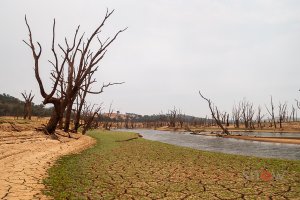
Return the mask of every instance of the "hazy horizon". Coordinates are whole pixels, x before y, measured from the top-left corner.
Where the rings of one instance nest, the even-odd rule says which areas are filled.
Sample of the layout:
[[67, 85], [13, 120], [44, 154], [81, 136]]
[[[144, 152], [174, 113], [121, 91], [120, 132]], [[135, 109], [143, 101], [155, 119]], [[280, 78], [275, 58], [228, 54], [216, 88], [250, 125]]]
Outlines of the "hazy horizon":
[[33, 102], [39, 104], [42, 100], [34, 74], [33, 67], [33, 58], [30, 50], [21, 40], [28, 40], [28, 34], [25, 24], [24, 18], [26, 14], [32, 29], [33, 39], [40, 42], [43, 48], [41, 71], [44, 84], [50, 83], [49, 78], [49, 71], [51, 67], [46, 61], [51, 58], [50, 46], [52, 35], [52, 21], [56, 17], [56, 28], [57, 42], [62, 43], [65, 36], [70, 37], [74, 34], [77, 25], [81, 24], [81, 33], [85, 32], [88, 37], [103, 18], [107, 8], [116, 10], [103, 29], [105, 36], [110, 36], [120, 29], [130, 27], [114, 43], [101, 63], [96, 76], [99, 84], [94, 86], [95, 90], [99, 89], [103, 83], [114, 82], [127, 82], [122, 85], [112, 86], [106, 89], [103, 94], [89, 96], [89, 101], [93, 103], [104, 103], [106, 111], [112, 101], [115, 109], [123, 113], [154, 114], [167, 111], [175, 106], [188, 115], [203, 117], [209, 114], [207, 103], [200, 98], [198, 91], [200, 90], [208, 97], [223, 111], [231, 112], [233, 104], [245, 98], [256, 105], [268, 105], [272, 94], [275, 104], [287, 102], [289, 106], [295, 103], [296, 98], [300, 99], [299, 84], [297, 80], [300, 73], [300, 1], [291, 0], [283, 1], [236, 1], [232, 0], [224, 1], [211, 0], [199, 1], [194, 0], [187, 2], [182, 0], [172, 1], [144, 1], [130, 0], [125, 2], [120, 0], [100, 1], [92, 0], [87, 2], [80, 0], [70, 2], [66, 1], [13, 1], [3, 0], [0, 7], [0, 19], [2, 27], [0, 40], [1, 66], [0, 83], [2, 87], [0, 93], [7, 93], [21, 99], [21, 92], [32, 90], [35, 95]]

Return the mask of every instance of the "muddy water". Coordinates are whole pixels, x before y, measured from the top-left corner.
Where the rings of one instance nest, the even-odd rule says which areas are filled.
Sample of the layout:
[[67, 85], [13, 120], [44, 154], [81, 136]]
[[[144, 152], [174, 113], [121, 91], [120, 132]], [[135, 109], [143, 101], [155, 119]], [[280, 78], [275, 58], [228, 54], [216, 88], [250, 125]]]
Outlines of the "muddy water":
[[[274, 143], [251, 141], [241, 140], [230, 138], [224, 138], [212, 136], [193, 135], [188, 133], [182, 133], [167, 131], [148, 130], [138, 129], [133, 129], [129, 130], [121, 130], [124, 131], [135, 132], [140, 134], [146, 139], [157, 141], [170, 144], [198, 149], [208, 151], [220, 152], [232, 154], [246, 155], [259, 157], [276, 158], [296, 160], [300, 160], [300, 145], [292, 144], [286, 144]], [[256, 135], [261, 136], [270, 136], [283, 137], [287, 137], [287, 135], [282, 133], [275, 134], [273, 133], [256, 133]], [[287, 134], [291, 137], [300, 137], [300, 134], [296, 134]], [[243, 133], [248, 134], [253, 136], [254, 133]]]

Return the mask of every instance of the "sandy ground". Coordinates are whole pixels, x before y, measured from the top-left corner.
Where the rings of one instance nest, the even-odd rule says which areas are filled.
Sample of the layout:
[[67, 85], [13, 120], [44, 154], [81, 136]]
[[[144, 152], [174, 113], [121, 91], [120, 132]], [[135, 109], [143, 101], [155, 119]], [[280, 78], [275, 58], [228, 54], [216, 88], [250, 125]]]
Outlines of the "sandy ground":
[[245, 136], [238, 136], [230, 135], [228, 136], [222, 136], [225, 138], [232, 138], [246, 140], [258, 141], [265, 142], [283, 143], [292, 144], [300, 144], [300, 138], [289, 138], [287, 137], [283, 138], [267, 137], [261, 137]]
[[47, 197], [43, 195], [41, 191], [44, 187], [44, 186], [41, 180], [47, 176], [47, 170], [59, 156], [78, 152], [89, 147], [95, 143], [95, 140], [87, 136], [77, 136], [77, 139], [71, 139], [59, 136], [60, 141], [51, 139], [49, 136], [46, 136], [42, 133], [34, 131], [8, 132], [0, 131], [0, 199], [47, 199]]

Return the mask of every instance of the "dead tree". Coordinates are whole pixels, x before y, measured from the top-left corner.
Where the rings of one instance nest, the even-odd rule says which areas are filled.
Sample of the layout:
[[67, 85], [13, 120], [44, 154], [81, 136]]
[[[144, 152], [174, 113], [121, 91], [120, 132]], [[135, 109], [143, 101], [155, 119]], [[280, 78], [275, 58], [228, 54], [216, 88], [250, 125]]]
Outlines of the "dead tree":
[[25, 101], [24, 106], [24, 114], [23, 118], [26, 119], [28, 117], [29, 120], [31, 120], [32, 112], [32, 101], [34, 97], [34, 94], [32, 97], [32, 93], [31, 91], [28, 95], [26, 92], [26, 91], [23, 93], [21, 93]]
[[254, 128], [253, 119], [253, 118], [255, 111], [253, 108], [253, 104], [245, 100], [243, 100], [243, 102], [241, 104], [242, 114], [242, 118], [244, 122], [245, 129], [250, 129]]
[[290, 116], [290, 121], [295, 122], [295, 120], [296, 110], [294, 106], [292, 104], [292, 110]]
[[175, 128], [176, 126], [177, 117], [178, 113], [176, 107], [174, 107], [171, 111], [170, 109], [167, 115], [169, 120], [169, 127]]
[[101, 105], [94, 109], [95, 105], [92, 106], [85, 103], [84, 105], [84, 109], [82, 114], [83, 122], [84, 122], [82, 126], [83, 127], [82, 132], [83, 136], [92, 126], [93, 121], [94, 122], [96, 116], [98, 116], [100, 111], [101, 111]]
[[200, 91], [199, 92], [200, 96], [205, 100], [206, 100], [209, 106], [209, 108], [211, 112], [211, 114], [217, 125], [222, 129], [223, 133], [227, 134], [228, 136], [229, 134], [228, 129], [224, 127], [221, 122], [218, 108], [216, 108], [218, 107], [213, 105], [211, 100], [206, 98], [202, 95]]
[[287, 105], [288, 104], [284, 103], [285, 104], [279, 103], [279, 111], [278, 109], [279, 113], [279, 124], [281, 129], [282, 127], [282, 123], [285, 121], [287, 112]]
[[241, 105], [240, 102], [238, 106], [234, 105], [233, 109], [232, 110], [232, 117], [234, 124], [235, 128], [239, 128], [240, 126], [241, 110]]
[[184, 128], [183, 127], [185, 120], [185, 114], [182, 114], [181, 110], [179, 109], [178, 108], [178, 113], [177, 118], [180, 125], [180, 128]]
[[227, 114], [226, 123], [227, 128], [230, 124], [229, 123], [229, 113]]
[[276, 123], [274, 111], [274, 106], [272, 98], [272, 95], [271, 97], [271, 101], [270, 102], [271, 107], [270, 111], [266, 105], [265, 106], [268, 112], [271, 117], [272, 121], [274, 125], [275, 130], [276, 128]]
[[[295, 98], [297, 108], [300, 109], [300, 102], [296, 99]], [[297, 110], [296, 112], [296, 122], [297, 120]]]
[[[105, 88], [114, 85], [118, 84], [122, 84], [125, 82], [117, 83], [113, 83], [103, 84], [101, 89], [98, 91], [91, 91], [91, 85], [94, 83], [96, 83], [96, 79], [92, 79], [92, 77], [94, 73], [90, 73], [86, 78], [83, 85], [78, 92], [78, 94], [76, 100], [76, 110], [74, 123], [74, 127], [73, 131], [76, 132], [78, 131], [81, 114], [85, 101], [87, 94], [91, 93], [94, 94], [99, 94], [103, 93], [104, 89]], [[64, 130], [66, 133], [69, 129], [70, 121], [70, 116], [72, 116], [68, 113], [67, 113], [66, 116]], [[70, 112], [69, 111], [67, 108], [67, 112]]]
[[225, 113], [221, 113], [220, 116], [221, 122], [222, 124], [226, 124], [227, 114], [227, 112], [223, 112]]
[[262, 120], [265, 115], [264, 116], [261, 112], [261, 106], [258, 106], [257, 115], [256, 117], [257, 125], [258, 128], [262, 129]]
[[[58, 56], [55, 46], [55, 19], [53, 24], [52, 51], [54, 59], [53, 61], [48, 60], [54, 69], [50, 74], [54, 81], [51, 92], [47, 93], [45, 90], [43, 82], [40, 76], [39, 67], [40, 69], [40, 59], [42, 52], [42, 48], [39, 42], [37, 42], [38, 49], [33, 42], [31, 30], [25, 15], [25, 20], [29, 34], [29, 42], [24, 41], [30, 48], [33, 54], [35, 75], [37, 81], [39, 86], [41, 95], [44, 99], [43, 104], [54, 104], [54, 110], [50, 119], [46, 127], [45, 131], [51, 134], [54, 133], [58, 123], [61, 119], [67, 107], [67, 114], [71, 113], [71, 108], [73, 103], [87, 76], [97, 71], [99, 62], [102, 60], [106, 53], [108, 48], [117, 37], [121, 33], [127, 29], [120, 30], [111, 38], [106, 39], [104, 42], [100, 40], [98, 36], [101, 32], [107, 19], [111, 16], [114, 11], [109, 12], [108, 9], [105, 16], [100, 24], [91, 35], [88, 37], [86, 42], [84, 42], [84, 33], [78, 39], [78, 35], [80, 26], [77, 28], [71, 43], [65, 38], [65, 47], [59, 44], [58, 45], [63, 55]], [[62, 92], [62, 96], [55, 96], [60, 80], [65, 76], [66, 88]], [[98, 39], [97, 49], [94, 51], [92, 47], [97, 46], [93, 42]]]

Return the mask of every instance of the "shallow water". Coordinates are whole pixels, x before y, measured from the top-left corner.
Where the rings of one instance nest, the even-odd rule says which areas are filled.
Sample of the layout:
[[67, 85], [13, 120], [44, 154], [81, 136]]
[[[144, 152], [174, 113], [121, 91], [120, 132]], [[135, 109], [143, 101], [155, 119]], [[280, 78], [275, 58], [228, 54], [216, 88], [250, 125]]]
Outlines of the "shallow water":
[[252, 136], [269, 137], [289, 137], [300, 138], [300, 133], [283, 133], [273, 132], [275, 133], [269, 132], [234, 132], [231, 134], [235, 135], [238, 134], [248, 136]]
[[[286, 144], [263, 142], [242, 140], [238, 139], [217, 137], [215, 136], [211, 136], [193, 135], [189, 133], [182, 133], [167, 131], [148, 130], [140, 129], [134, 129], [124, 130], [122, 129], [121, 131], [135, 132], [140, 134], [146, 139], [157, 141], [170, 144], [208, 151], [220, 152], [232, 154], [246, 155], [259, 157], [276, 158], [296, 160], [300, 160], [300, 145], [292, 144]], [[269, 133], [255, 133], [261, 136], [269, 136]], [[297, 135], [299, 138], [299, 134], [294, 134], [293, 132], [293, 138]], [[280, 137], [286, 137], [285, 133], [281, 133], [283, 136]], [[279, 135], [276, 136], [279, 137]]]

